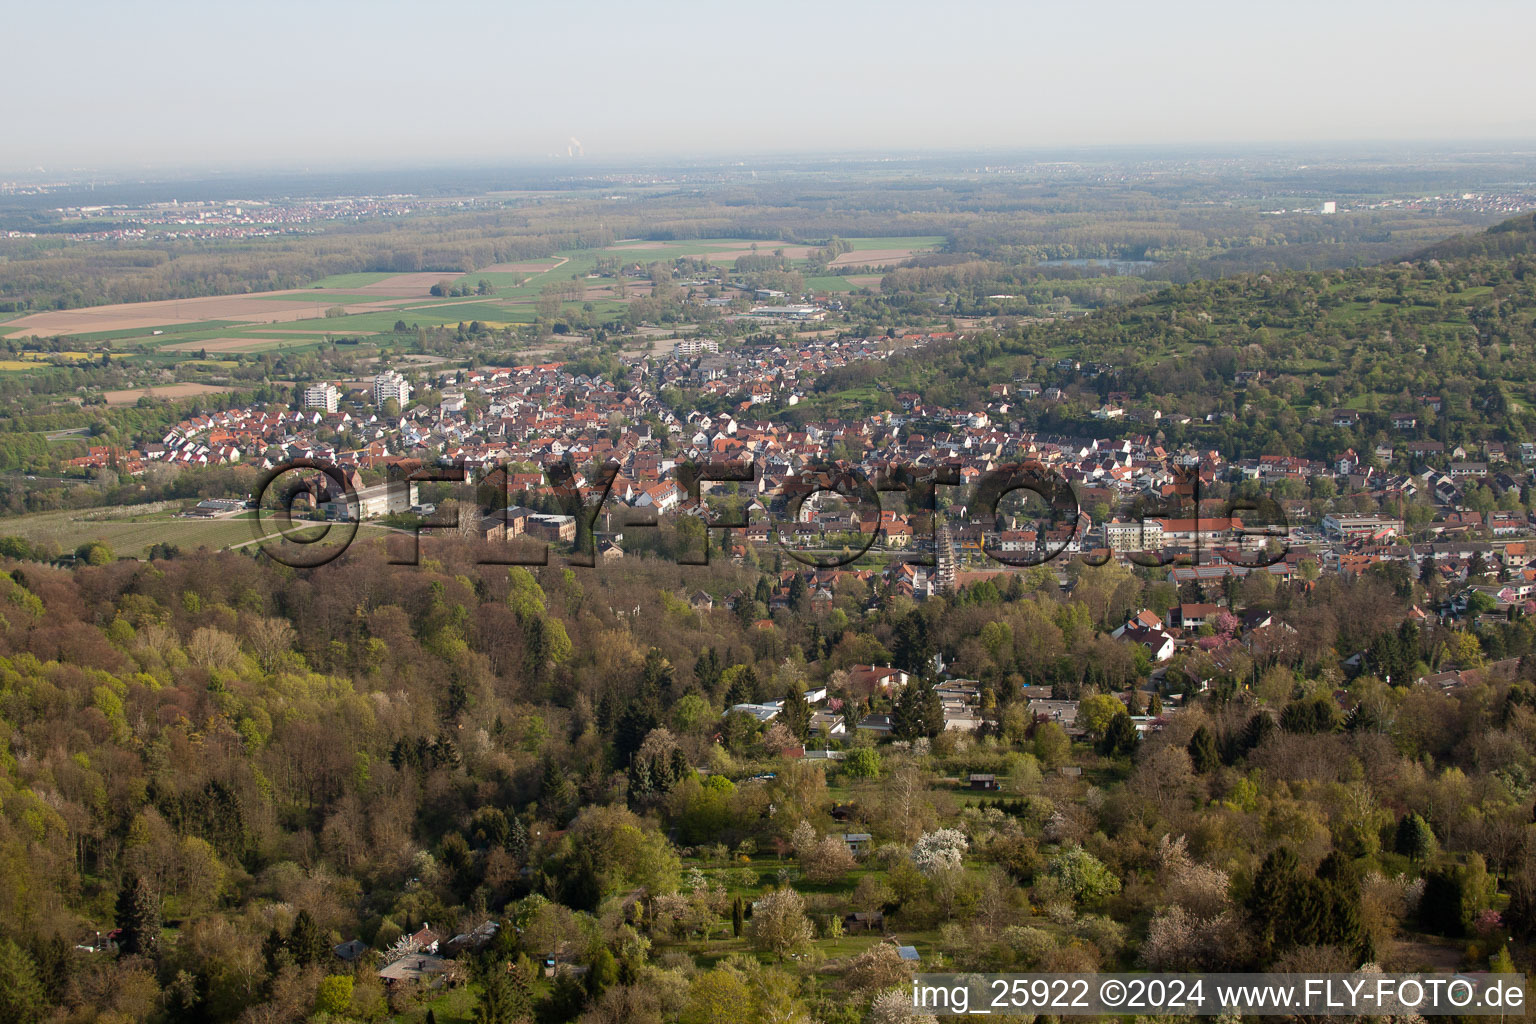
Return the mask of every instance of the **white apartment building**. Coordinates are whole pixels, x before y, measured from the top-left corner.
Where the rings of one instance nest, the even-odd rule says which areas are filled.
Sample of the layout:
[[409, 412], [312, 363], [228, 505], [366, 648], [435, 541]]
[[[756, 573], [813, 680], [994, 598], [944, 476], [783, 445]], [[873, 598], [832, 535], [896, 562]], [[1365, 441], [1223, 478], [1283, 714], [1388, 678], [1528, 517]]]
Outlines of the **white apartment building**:
[[337, 411], [341, 391], [333, 384], [327, 382], [308, 386], [303, 393], [303, 403], [305, 408], [320, 409], [327, 413], [333, 413]]
[[393, 370], [385, 370], [374, 379], [373, 390], [374, 405], [381, 406], [390, 399], [394, 399], [402, 409], [408, 405], [412, 391], [411, 386], [402, 375]]
[[1163, 522], [1154, 518], [1140, 521], [1112, 519], [1104, 525], [1105, 545], [1117, 552], [1124, 551], [1140, 551], [1157, 550], [1163, 546]]
[[674, 353], [679, 357], [686, 358], [698, 356], [707, 353], [718, 353], [719, 346], [717, 341], [710, 339], [690, 339], [679, 340], [674, 349]]

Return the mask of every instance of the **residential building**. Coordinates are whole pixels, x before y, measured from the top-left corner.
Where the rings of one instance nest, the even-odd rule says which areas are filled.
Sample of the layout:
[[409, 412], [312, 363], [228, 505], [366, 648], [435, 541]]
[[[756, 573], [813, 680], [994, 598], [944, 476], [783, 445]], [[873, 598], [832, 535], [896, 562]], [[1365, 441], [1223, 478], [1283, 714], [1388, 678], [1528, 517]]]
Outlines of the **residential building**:
[[408, 405], [412, 392], [411, 385], [401, 374], [393, 370], [386, 370], [375, 377], [373, 384], [373, 400], [377, 407], [392, 399], [403, 409]]
[[340, 390], [333, 384], [327, 382], [311, 385], [303, 391], [303, 404], [305, 408], [320, 409], [327, 413], [336, 413], [341, 394]]

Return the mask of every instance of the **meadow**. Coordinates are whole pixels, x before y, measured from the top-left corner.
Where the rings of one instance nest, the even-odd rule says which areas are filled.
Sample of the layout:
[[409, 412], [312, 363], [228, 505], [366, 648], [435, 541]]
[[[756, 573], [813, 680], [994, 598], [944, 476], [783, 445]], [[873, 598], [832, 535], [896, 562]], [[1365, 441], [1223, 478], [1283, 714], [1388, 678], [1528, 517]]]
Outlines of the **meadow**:
[[[153, 511], [137, 512], [132, 505], [105, 509], [67, 510], [29, 514], [6, 519], [4, 534], [21, 537], [34, 544], [53, 544], [63, 553], [71, 552], [81, 544], [96, 541], [104, 542], [119, 557], [145, 558], [150, 547], [159, 543], [171, 544], [187, 552], [206, 547], [211, 550], [249, 548], [256, 540], [249, 514], [217, 519], [195, 519], [180, 517], [174, 509], [157, 508]], [[373, 524], [364, 523], [359, 526], [359, 535], [386, 529]], [[277, 537], [275, 529], [268, 529], [266, 536]]]

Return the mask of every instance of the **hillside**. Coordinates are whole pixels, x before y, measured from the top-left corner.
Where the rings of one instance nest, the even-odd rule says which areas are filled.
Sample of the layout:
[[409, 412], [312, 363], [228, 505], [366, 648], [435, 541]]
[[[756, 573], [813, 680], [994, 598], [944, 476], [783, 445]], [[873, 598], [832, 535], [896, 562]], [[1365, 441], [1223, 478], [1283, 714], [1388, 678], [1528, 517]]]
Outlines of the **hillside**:
[[[825, 376], [815, 400], [795, 410], [800, 417], [897, 407], [896, 394], [919, 392], [930, 405], [973, 411], [985, 407], [989, 386], [1027, 380], [1064, 389], [1065, 400], [1016, 403], [1002, 418], [1032, 428], [1093, 435], [1123, 427], [1093, 418], [1092, 411], [1110, 400], [1175, 441], [1202, 438], [1232, 455], [1295, 454], [1321, 458], [1405, 434], [1393, 426], [1394, 415], [1412, 414], [1417, 422], [1406, 434], [1451, 442], [1487, 439], [1526, 440], [1536, 433], [1536, 273], [1529, 247], [1536, 220], [1525, 215], [1477, 236], [1443, 243], [1444, 256], [1350, 270], [1261, 274], [1185, 284], [1078, 318], [1018, 323], [884, 364], [853, 367]], [[1333, 426], [1335, 409], [1349, 409], [1360, 418], [1352, 427]], [[1444, 399], [1438, 415], [1422, 401], [1430, 394]], [[1067, 368], [1072, 362], [1100, 364], [1098, 371]]]
[[1528, 213], [1504, 221], [1480, 232], [1458, 235], [1424, 249], [1414, 256], [1414, 260], [1459, 260], [1471, 258], [1506, 258], [1533, 254], [1536, 249], [1536, 214]]

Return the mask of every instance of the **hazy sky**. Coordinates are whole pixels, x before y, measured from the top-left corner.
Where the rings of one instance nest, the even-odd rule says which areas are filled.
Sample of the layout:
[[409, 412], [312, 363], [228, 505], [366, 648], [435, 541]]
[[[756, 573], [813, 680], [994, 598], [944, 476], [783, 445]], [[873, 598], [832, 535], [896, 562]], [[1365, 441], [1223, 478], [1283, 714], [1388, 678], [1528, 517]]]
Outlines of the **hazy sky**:
[[14, 170], [154, 164], [307, 166], [544, 158], [578, 137], [591, 159], [835, 150], [1009, 149], [1078, 145], [1350, 140], [1536, 138], [1535, 2], [1312, 2], [1060, 0], [1051, 4], [825, 0], [743, 4], [641, 0], [535, 4], [511, 2], [122, 3], [54, 1], [9, 6], [0, 108], [0, 168]]

